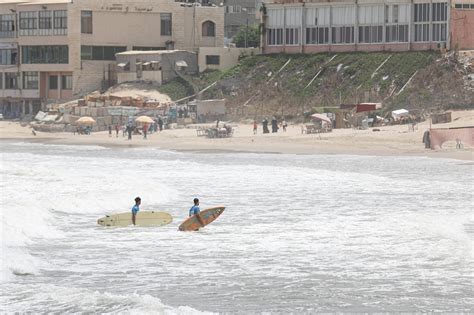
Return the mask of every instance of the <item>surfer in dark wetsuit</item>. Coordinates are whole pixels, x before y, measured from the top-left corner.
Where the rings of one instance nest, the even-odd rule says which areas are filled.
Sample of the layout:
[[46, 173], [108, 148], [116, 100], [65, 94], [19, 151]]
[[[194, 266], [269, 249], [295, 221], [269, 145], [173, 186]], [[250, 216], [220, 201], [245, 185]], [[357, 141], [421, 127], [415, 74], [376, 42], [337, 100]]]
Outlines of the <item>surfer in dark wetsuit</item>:
[[194, 198], [193, 203], [194, 201], [194, 205], [190, 208], [189, 213], [189, 217], [196, 215], [197, 220], [198, 220], [202, 227], [203, 226], [205, 225], [200, 215], [199, 199], [198, 198]]

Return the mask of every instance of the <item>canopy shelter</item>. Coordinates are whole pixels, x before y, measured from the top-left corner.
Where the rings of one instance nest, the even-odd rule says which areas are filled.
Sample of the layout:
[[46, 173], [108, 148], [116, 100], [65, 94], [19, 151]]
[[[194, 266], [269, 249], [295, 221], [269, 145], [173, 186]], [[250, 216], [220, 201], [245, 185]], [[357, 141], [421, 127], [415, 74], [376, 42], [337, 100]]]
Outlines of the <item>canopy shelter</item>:
[[96, 122], [93, 118], [88, 116], [86, 116], [79, 118], [76, 122], [76, 124], [81, 125], [92, 125], [96, 123]]

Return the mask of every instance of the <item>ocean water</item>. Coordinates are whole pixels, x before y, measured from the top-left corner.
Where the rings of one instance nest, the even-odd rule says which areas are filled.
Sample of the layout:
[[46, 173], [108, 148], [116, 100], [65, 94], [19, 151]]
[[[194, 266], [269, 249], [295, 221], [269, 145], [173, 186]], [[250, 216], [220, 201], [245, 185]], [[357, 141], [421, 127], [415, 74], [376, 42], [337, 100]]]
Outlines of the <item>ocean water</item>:
[[[273, 154], [173, 152], [156, 149], [110, 149], [90, 146], [66, 146], [3, 142], [1, 153], [1, 257], [0, 312], [63, 313], [198, 314], [203, 313], [289, 313], [406, 311], [474, 312], [473, 271], [474, 216], [473, 211], [473, 163], [462, 161], [413, 157], [379, 157], [332, 155], [281, 155]], [[129, 211], [136, 196], [142, 197], [142, 210], [163, 210], [173, 215], [174, 223], [161, 228], [104, 228], [95, 224], [98, 218], [108, 213]], [[219, 219], [199, 232], [178, 232], [177, 227], [185, 218], [195, 196], [201, 198], [201, 208], [224, 204], [227, 208]]]

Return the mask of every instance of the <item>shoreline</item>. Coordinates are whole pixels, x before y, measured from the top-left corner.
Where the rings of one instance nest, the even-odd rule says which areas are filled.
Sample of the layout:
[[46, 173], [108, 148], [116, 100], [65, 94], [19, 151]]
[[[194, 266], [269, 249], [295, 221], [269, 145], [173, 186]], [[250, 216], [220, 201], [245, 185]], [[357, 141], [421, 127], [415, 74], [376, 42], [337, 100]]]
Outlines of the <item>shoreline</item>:
[[[220, 153], [288, 154], [305, 155], [344, 155], [421, 157], [453, 159], [467, 161], [474, 161], [474, 148], [456, 149], [454, 143], [446, 143], [441, 150], [433, 150], [425, 149], [421, 140], [423, 133], [429, 126], [428, 122], [419, 123], [417, 130], [409, 132], [406, 125], [387, 126], [377, 127], [381, 132], [373, 132], [370, 128], [366, 130], [336, 129], [329, 133], [319, 134], [301, 134], [300, 125], [291, 125], [286, 133], [281, 132], [274, 134], [253, 134], [251, 125], [236, 125], [234, 137], [230, 138], [210, 139], [197, 136], [195, 129], [174, 129], [152, 134], [145, 140], [139, 135], [133, 136], [131, 142], [123, 137], [121, 131], [118, 138], [114, 134], [110, 138], [107, 131], [94, 133], [90, 135], [75, 135], [63, 132], [55, 133], [37, 132], [37, 136], [33, 135], [29, 126], [22, 127], [18, 121], [0, 121], [0, 143], [20, 141], [27, 143], [41, 143], [59, 145], [94, 145], [109, 148], [156, 148], [181, 152]], [[474, 111], [454, 112], [458, 117], [450, 124], [436, 125], [440, 128], [461, 126], [470, 124], [474, 115]]]

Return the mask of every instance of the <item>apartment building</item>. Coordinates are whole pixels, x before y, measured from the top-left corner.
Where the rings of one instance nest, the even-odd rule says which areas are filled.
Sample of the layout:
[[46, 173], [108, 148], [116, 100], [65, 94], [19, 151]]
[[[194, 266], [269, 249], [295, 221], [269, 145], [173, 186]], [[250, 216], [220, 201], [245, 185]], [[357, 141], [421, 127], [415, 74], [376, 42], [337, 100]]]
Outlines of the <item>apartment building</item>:
[[[394, 51], [427, 50], [443, 47], [450, 48], [452, 34], [450, 28], [450, 24], [452, 4], [450, 0], [299, 0], [276, 0], [264, 2], [264, 11], [262, 19], [264, 26], [262, 44], [264, 53], [300, 53], [366, 51]], [[463, 0], [467, 3], [473, 0]]]
[[236, 35], [240, 28], [248, 25], [252, 26], [260, 23], [260, 22], [257, 18], [258, 8], [261, 1], [255, 0], [224, 0], [223, 4], [225, 8], [225, 38], [231, 38]]
[[128, 50], [157, 50], [174, 49], [195, 50], [201, 47], [223, 47], [224, 35], [224, 8], [216, 6], [199, 6], [171, 0], [82, 0], [78, 1], [66, 0], [1, 0], [0, 8], [0, 112], [9, 117], [16, 117], [37, 111], [48, 103], [64, 101], [75, 98], [108, 84], [114, 83], [115, 54]]

